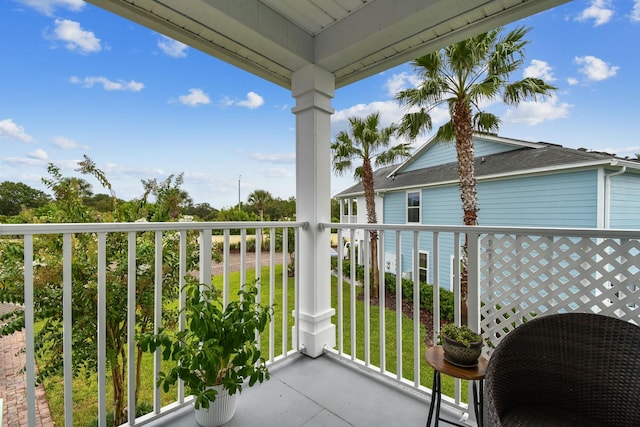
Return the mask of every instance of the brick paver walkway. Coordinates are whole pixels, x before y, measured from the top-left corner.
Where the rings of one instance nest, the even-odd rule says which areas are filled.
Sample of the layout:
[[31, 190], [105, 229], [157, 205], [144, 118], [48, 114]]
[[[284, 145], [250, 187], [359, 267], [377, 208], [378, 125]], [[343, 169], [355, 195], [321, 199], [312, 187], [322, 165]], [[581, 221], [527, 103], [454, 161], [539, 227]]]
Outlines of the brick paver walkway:
[[[25, 354], [21, 351], [24, 347], [24, 330], [7, 336], [0, 338], [0, 399], [3, 399], [3, 427], [22, 427], [27, 425], [26, 375], [18, 372], [25, 367]], [[36, 420], [36, 427], [55, 427], [49, 408], [43, 386], [41, 385], [36, 388], [36, 405], [37, 409]], [[14, 308], [10, 305], [0, 304], [0, 312], [5, 312]]]

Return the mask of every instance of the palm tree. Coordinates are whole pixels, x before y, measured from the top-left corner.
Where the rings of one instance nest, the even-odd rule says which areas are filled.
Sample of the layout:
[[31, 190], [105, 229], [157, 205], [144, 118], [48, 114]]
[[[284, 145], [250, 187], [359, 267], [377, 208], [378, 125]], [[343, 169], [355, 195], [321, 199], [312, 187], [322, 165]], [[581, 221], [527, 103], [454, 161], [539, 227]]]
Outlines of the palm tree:
[[[432, 122], [429, 112], [444, 103], [448, 106], [451, 120], [437, 130], [434, 140], [444, 142], [455, 142], [457, 156], [460, 193], [464, 225], [477, 225], [478, 208], [474, 164], [474, 149], [472, 136], [474, 131], [496, 133], [501, 120], [493, 114], [481, 110], [482, 102], [501, 98], [506, 105], [516, 105], [526, 99], [537, 100], [537, 96], [549, 96], [556, 88], [538, 78], [528, 77], [518, 81], [509, 81], [510, 75], [524, 64], [524, 48], [530, 42], [523, 40], [529, 29], [520, 26], [504, 35], [502, 28], [487, 32], [416, 59], [412, 63], [423, 79], [418, 87], [399, 92], [396, 97], [402, 105], [419, 109], [404, 115], [399, 128], [399, 134], [415, 138], [421, 133], [432, 129]], [[466, 261], [467, 246], [466, 241], [463, 248], [461, 275], [462, 322], [466, 323], [467, 274]]]
[[[374, 192], [373, 170], [372, 163], [377, 167], [393, 164], [398, 160], [409, 156], [410, 145], [406, 143], [401, 143], [389, 148], [391, 138], [397, 130], [397, 126], [393, 124], [383, 129], [378, 129], [380, 124], [379, 113], [375, 112], [363, 119], [356, 117], [349, 118], [351, 128], [350, 133], [346, 131], [339, 132], [331, 146], [333, 161], [333, 168], [337, 175], [342, 175], [353, 168], [355, 180], [361, 180], [364, 189], [368, 223], [373, 224], [377, 223], [375, 207]], [[379, 281], [377, 255], [377, 244], [378, 236], [376, 231], [371, 231], [370, 234], [372, 274], [373, 278], [372, 289], [375, 295], [378, 291]], [[358, 166], [354, 166], [355, 161], [362, 163]]]
[[265, 204], [273, 199], [272, 195], [268, 191], [264, 190], [254, 190], [248, 197], [248, 203], [253, 205], [257, 207], [260, 216], [260, 220], [263, 221], [264, 212]]

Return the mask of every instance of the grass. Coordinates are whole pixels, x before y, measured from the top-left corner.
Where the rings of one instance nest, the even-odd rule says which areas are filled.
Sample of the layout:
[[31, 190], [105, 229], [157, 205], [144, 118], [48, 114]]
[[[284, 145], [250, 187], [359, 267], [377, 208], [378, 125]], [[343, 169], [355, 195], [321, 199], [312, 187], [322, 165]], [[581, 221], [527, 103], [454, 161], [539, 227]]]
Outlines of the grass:
[[[74, 426], [85, 427], [91, 425], [97, 416], [97, 377], [95, 373], [90, 373], [85, 377], [73, 378], [73, 406]], [[282, 323], [283, 311], [282, 266], [275, 266], [275, 291], [273, 297], [276, 307], [272, 320], [274, 327], [274, 357], [282, 353]], [[403, 315], [401, 320], [402, 324], [402, 376], [414, 381], [413, 320]], [[52, 417], [57, 425], [64, 425], [63, 377], [51, 377], [44, 382]], [[395, 311], [385, 308], [385, 350], [386, 370], [395, 373], [398, 364], [396, 358], [396, 340], [397, 320]], [[371, 305], [370, 310], [370, 365], [380, 366], [380, 333], [381, 327], [379, 307]], [[141, 387], [139, 391], [139, 402], [149, 403], [153, 401], [153, 356], [145, 353], [143, 357]], [[351, 353], [351, 343], [354, 338], [351, 334], [351, 299], [350, 284], [343, 282], [343, 328], [344, 334], [343, 353]], [[355, 356], [363, 361], [365, 356], [364, 303], [356, 297], [355, 306], [356, 317]], [[420, 360], [419, 381], [422, 386], [431, 387], [433, 376], [433, 372], [422, 358], [426, 350], [425, 331], [421, 326], [419, 356]], [[289, 318], [287, 324], [288, 334], [286, 348], [291, 348], [292, 343], [291, 330], [293, 319], [290, 314], [294, 306], [295, 299], [293, 279], [288, 277], [287, 306], [285, 312]], [[268, 305], [270, 296], [269, 278], [270, 274], [269, 267], [263, 267], [261, 271], [261, 302]], [[333, 319], [334, 324], [338, 324], [338, 287], [337, 278], [332, 277], [332, 307], [336, 308], [336, 315]], [[240, 287], [240, 273], [230, 273], [230, 295], [235, 296]], [[443, 393], [452, 396], [454, 392], [453, 378], [442, 376]], [[178, 398], [175, 387], [167, 393], [162, 393], [161, 401], [163, 405], [173, 402]], [[261, 344], [265, 358], [269, 358], [269, 327], [266, 332], [261, 336]], [[111, 377], [107, 381], [107, 407], [111, 407], [112, 399]], [[255, 271], [246, 271], [246, 283], [252, 283], [255, 279]], [[217, 288], [222, 288], [222, 276], [215, 276], [212, 281]], [[466, 382], [463, 382], [463, 397], [466, 397]], [[358, 286], [356, 296], [363, 289]]]

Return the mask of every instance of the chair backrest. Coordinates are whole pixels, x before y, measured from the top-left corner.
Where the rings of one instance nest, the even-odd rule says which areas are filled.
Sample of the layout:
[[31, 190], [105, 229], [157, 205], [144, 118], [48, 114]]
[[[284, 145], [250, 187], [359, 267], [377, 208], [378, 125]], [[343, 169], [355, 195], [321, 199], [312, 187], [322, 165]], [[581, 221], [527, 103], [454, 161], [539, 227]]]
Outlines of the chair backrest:
[[612, 425], [636, 425], [640, 420], [640, 327], [619, 319], [590, 313], [566, 313], [538, 317], [516, 328], [503, 339], [491, 356], [485, 379], [485, 409], [498, 419], [511, 409], [528, 405], [562, 409]]

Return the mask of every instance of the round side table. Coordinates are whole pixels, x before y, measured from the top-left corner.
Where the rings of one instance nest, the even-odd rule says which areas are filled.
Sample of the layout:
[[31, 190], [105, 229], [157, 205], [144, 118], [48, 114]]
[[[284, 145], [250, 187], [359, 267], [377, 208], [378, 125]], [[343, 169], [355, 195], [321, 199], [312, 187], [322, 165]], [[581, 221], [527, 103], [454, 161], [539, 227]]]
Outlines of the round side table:
[[482, 406], [483, 382], [488, 361], [485, 357], [480, 357], [477, 366], [468, 368], [456, 366], [450, 363], [444, 359], [444, 349], [440, 346], [429, 347], [426, 352], [425, 358], [428, 364], [434, 369], [433, 384], [432, 388], [433, 392], [426, 426], [430, 427], [435, 412], [435, 426], [438, 426], [440, 420], [444, 421], [457, 426], [464, 427], [463, 425], [444, 419], [440, 417], [441, 398], [442, 394], [441, 383], [441, 374], [465, 380], [472, 381], [473, 391], [473, 406], [478, 426], [482, 426], [483, 417]]

